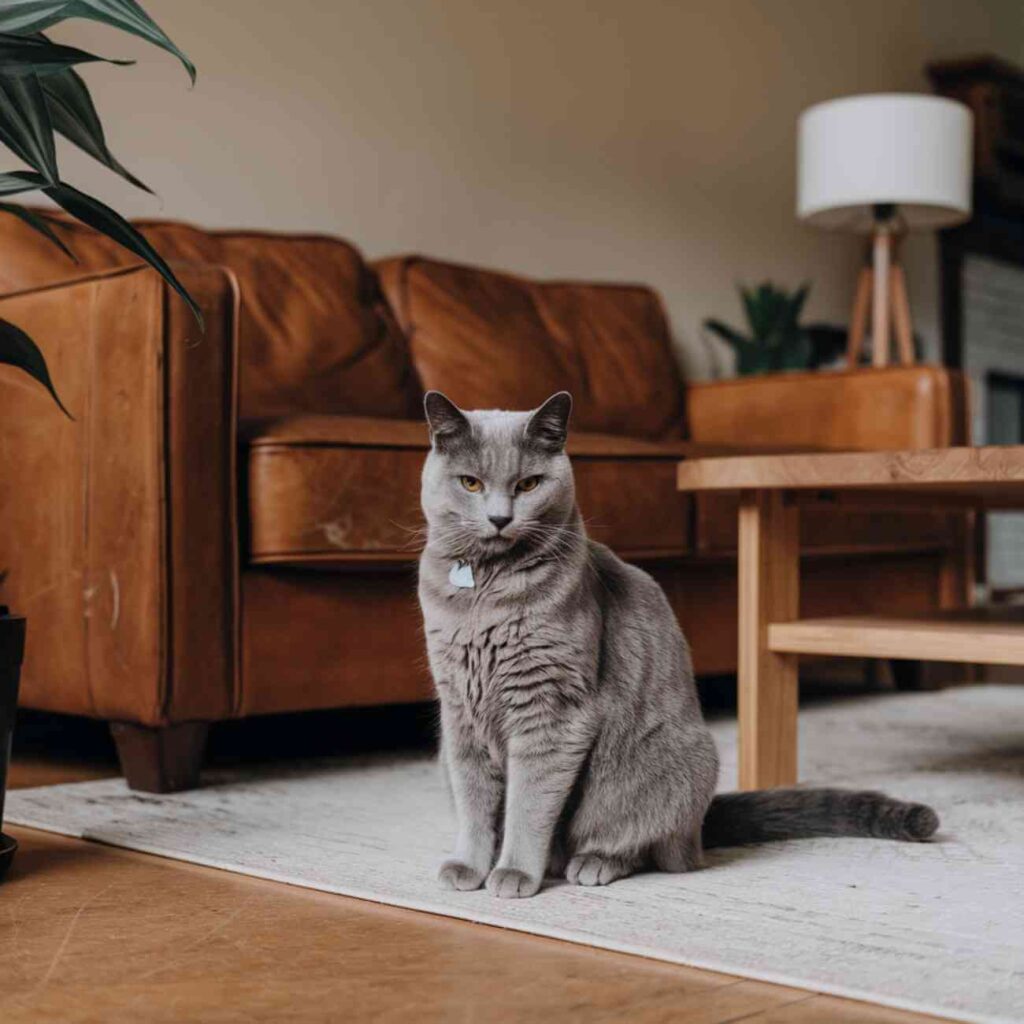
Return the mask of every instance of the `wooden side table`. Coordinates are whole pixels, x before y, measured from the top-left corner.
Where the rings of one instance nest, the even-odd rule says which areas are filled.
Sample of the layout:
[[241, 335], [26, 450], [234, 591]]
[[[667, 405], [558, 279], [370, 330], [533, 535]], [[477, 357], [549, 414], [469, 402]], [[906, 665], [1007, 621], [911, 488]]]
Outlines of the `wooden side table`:
[[970, 663], [1024, 665], [1024, 608], [938, 610], [915, 617], [864, 616], [826, 619], [799, 619], [799, 508], [810, 505], [904, 509], [991, 509], [1024, 508], [1024, 446], [861, 453], [793, 454], [701, 459], [679, 463], [677, 485], [683, 491], [740, 491], [738, 570], [739, 574], [739, 672], [738, 689], [740, 788], [754, 789], [793, 784], [797, 776], [797, 665], [799, 654], [910, 659]]

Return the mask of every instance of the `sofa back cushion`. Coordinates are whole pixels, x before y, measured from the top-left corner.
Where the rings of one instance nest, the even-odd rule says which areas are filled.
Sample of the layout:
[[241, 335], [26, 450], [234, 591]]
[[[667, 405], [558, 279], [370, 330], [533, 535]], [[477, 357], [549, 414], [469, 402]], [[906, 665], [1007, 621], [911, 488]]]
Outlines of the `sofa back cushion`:
[[469, 408], [533, 408], [558, 389], [572, 392], [575, 402], [573, 425], [578, 430], [652, 438], [681, 438], [684, 427], [683, 388], [672, 352], [667, 321], [658, 294], [644, 286], [545, 282], [417, 257], [399, 257], [376, 264], [384, 292], [408, 340], [413, 362], [425, 389], [440, 389], [459, 405]]
[[[166, 260], [222, 265], [232, 271], [238, 282], [241, 300], [239, 331], [239, 403], [241, 419], [261, 419], [302, 412], [418, 418], [420, 389], [401, 334], [379, 290], [377, 279], [355, 247], [341, 240], [322, 236], [291, 236], [265, 232], [207, 231], [173, 221], [140, 221], [137, 225]], [[140, 262], [137, 257], [95, 231], [63, 218], [57, 229], [79, 260], [77, 266], [46, 240], [11, 216], [0, 218], [0, 292], [10, 292], [72, 279], [92, 272]]]

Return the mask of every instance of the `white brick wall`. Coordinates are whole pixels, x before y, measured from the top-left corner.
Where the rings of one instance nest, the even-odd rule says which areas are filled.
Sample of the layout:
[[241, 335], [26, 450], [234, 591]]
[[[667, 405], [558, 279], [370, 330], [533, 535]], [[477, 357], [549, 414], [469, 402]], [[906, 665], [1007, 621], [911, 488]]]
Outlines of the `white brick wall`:
[[[971, 381], [973, 442], [983, 444], [987, 442], [989, 407], [986, 394], [987, 377], [992, 372], [1024, 379], [1024, 267], [978, 256], [967, 256], [963, 268], [963, 346], [964, 368]], [[989, 514], [987, 575], [990, 585], [997, 587], [1024, 587], [1024, 514]]]

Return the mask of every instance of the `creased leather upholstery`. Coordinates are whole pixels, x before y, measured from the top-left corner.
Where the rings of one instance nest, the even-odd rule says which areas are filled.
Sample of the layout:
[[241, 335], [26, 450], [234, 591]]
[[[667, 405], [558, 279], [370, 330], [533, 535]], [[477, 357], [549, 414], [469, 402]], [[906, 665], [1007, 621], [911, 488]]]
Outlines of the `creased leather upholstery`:
[[[306, 416], [278, 420], [252, 439], [249, 451], [249, 481], [251, 560], [254, 564], [343, 566], [368, 562], [413, 561], [420, 548], [419, 479], [428, 444], [427, 429], [421, 422]], [[598, 435], [576, 434], [570, 436], [569, 451], [573, 457], [579, 502], [593, 536], [632, 557], [682, 555], [689, 549], [689, 500], [675, 489], [675, 466], [692, 447], [682, 442], [657, 443]]]
[[0, 566], [7, 571], [1, 596], [27, 616], [31, 624], [22, 679], [22, 702], [31, 707], [153, 724], [230, 716], [237, 705], [238, 579], [235, 469], [237, 284], [225, 269], [194, 265], [177, 268], [207, 317], [204, 338], [192, 318], [154, 272], [137, 268], [108, 271], [75, 282], [0, 298], [0, 316], [27, 329], [44, 351], [57, 386], [75, 421], [66, 419], [41, 388], [14, 368], [0, 366], [3, 442], [0, 446]]
[[457, 404], [470, 408], [533, 408], [557, 390], [569, 390], [574, 396], [574, 425], [578, 430], [649, 438], [682, 437], [684, 425], [683, 390], [672, 352], [668, 325], [660, 299], [653, 290], [640, 286], [538, 281], [419, 257], [403, 257], [377, 263], [383, 288], [409, 343], [415, 367], [425, 388], [442, 390]]
[[[243, 421], [302, 412], [405, 417], [419, 414], [419, 389], [402, 336], [382, 296], [376, 279], [356, 248], [346, 242], [323, 236], [287, 236], [267, 232], [207, 231], [175, 222], [139, 221], [137, 225], [166, 259], [229, 267], [238, 280], [241, 297], [239, 328], [239, 415]], [[59, 221], [57, 230], [80, 260], [77, 267], [49, 242], [13, 217], [0, 217], [0, 293], [74, 279], [84, 273], [137, 264], [138, 258], [107, 238], [66, 218]]]
[[912, 449], [966, 443], [967, 417], [963, 376], [934, 366], [896, 367], [836, 372], [792, 373], [688, 384], [687, 407], [691, 440], [704, 443], [775, 444], [842, 450]]

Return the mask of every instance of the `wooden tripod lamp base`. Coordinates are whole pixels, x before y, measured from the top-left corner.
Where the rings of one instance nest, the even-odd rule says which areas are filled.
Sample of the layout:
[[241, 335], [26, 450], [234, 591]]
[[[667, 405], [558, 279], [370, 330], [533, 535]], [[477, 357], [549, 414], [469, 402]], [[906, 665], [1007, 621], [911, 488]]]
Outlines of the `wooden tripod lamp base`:
[[972, 192], [973, 116], [965, 104], [943, 97], [902, 92], [838, 97], [809, 107], [799, 117], [797, 153], [797, 216], [807, 224], [822, 228], [872, 233], [868, 259], [858, 278], [848, 338], [848, 361], [851, 369], [859, 362], [870, 316], [874, 367], [885, 367], [892, 361], [911, 365], [915, 359], [913, 332], [904, 274], [898, 259], [898, 244], [908, 229], [934, 230], [960, 223], [970, 217]]
[[854, 299], [848, 337], [847, 358], [850, 369], [858, 365], [863, 346], [869, 310], [871, 310], [872, 360], [874, 367], [884, 367], [891, 363], [891, 336], [895, 333], [901, 365], [912, 365], [915, 360], [912, 323], [904, 271], [898, 260], [898, 252], [903, 233], [891, 220], [877, 221], [865, 264], [859, 273]]

